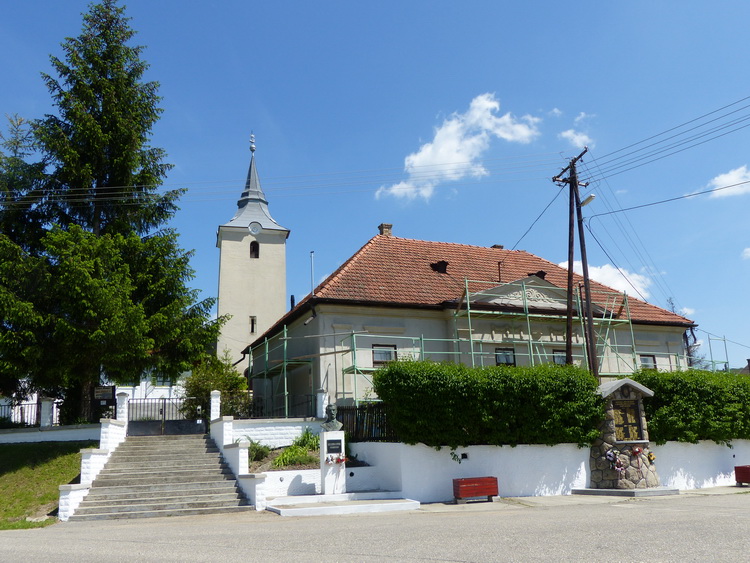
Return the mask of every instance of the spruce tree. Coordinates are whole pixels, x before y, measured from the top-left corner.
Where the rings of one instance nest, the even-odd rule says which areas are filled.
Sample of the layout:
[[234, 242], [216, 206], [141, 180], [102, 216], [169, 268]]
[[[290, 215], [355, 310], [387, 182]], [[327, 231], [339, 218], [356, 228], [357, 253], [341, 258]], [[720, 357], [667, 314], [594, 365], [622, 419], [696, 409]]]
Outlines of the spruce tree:
[[144, 47], [128, 44], [135, 36], [123, 9], [113, 0], [105, 0], [102, 4], [91, 5], [89, 13], [83, 15], [83, 30], [78, 38], [68, 38], [61, 45], [66, 58], [49, 57], [58, 78], [46, 73], [42, 75], [60, 115], [48, 115], [37, 124], [37, 137], [54, 171], [51, 178], [61, 224], [75, 223], [95, 233], [134, 231], [143, 235], [164, 223], [176, 210], [177, 190], [161, 194], [157, 191], [171, 165], [164, 163], [165, 150], [149, 146], [152, 128], [163, 111], [159, 106], [158, 83], [142, 79], [149, 65], [140, 57]]
[[[135, 34], [117, 1], [106, 0], [84, 13], [82, 34], [62, 42], [64, 58], [50, 57], [56, 76], [42, 74], [58, 112], [34, 123], [34, 147], [43, 157], [32, 169], [46, 172], [23, 189], [34, 194], [30, 206], [3, 205], [0, 214], [0, 312], [3, 316], [0, 337], [0, 389], [24, 387], [64, 398], [65, 419], [97, 418], [98, 414], [89, 410], [94, 386], [106, 382], [133, 384], [145, 374], [174, 380], [214, 347], [219, 324], [209, 320], [213, 299], [197, 301], [197, 292], [186, 285], [194, 276], [189, 264], [190, 254], [179, 247], [176, 233], [165, 226], [177, 209], [178, 191], [160, 192], [159, 188], [169, 168], [164, 150], [150, 146], [151, 131], [161, 113], [157, 83], [143, 80], [148, 65], [141, 59], [142, 47], [130, 45]], [[35, 217], [39, 227], [36, 237], [14, 235], [14, 228]], [[30, 178], [9, 169], [6, 158], [0, 172], [28, 183]]]

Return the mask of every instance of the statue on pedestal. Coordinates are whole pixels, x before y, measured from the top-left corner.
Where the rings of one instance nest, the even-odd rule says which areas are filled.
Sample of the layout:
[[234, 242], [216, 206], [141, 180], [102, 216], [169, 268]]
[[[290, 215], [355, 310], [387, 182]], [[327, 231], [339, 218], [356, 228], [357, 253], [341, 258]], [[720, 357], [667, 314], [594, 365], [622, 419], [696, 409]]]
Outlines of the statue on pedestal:
[[342, 426], [343, 426], [341, 422], [336, 419], [337, 411], [337, 406], [334, 404], [328, 404], [325, 411], [326, 417], [325, 421], [321, 425], [322, 431], [326, 432], [337, 431], [341, 430]]

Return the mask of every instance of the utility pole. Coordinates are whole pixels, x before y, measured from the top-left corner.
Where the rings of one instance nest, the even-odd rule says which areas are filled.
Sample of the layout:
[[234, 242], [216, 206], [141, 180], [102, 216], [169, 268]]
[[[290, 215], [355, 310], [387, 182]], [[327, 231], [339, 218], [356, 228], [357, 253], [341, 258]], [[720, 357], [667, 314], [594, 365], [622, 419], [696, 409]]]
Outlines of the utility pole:
[[[599, 377], [598, 363], [592, 313], [590, 283], [584, 234], [583, 221], [576, 164], [586, 153], [589, 148], [585, 147], [579, 155], [570, 160], [570, 164], [566, 167], [556, 176], [552, 178], [553, 182], [560, 184], [568, 184], [569, 188], [568, 255], [568, 266], [566, 308], [566, 364], [573, 364], [572, 343], [573, 315], [573, 283], [574, 241], [575, 237], [574, 224], [577, 216], [581, 257], [582, 261], [584, 284], [584, 303], [586, 319], [585, 325], [585, 339], [589, 370], [595, 377]], [[568, 178], [561, 178], [567, 172]]]

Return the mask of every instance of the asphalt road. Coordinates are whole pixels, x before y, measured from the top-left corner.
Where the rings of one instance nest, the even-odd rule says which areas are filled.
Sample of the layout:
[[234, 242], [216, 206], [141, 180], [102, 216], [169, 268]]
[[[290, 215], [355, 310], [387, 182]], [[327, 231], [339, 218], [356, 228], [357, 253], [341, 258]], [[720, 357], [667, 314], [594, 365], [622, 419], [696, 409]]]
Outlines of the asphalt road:
[[177, 562], [299, 562], [442, 561], [459, 562], [510, 561], [748, 561], [750, 555], [750, 490], [728, 487], [672, 496], [631, 499], [574, 496], [511, 499], [494, 503], [472, 503], [464, 505], [426, 505], [418, 511], [403, 513], [285, 518], [268, 513], [93, 522], [67, 522], [40, 529], [0, 532], [0, 562], [103, 562], [110, 563], [140, 561]]

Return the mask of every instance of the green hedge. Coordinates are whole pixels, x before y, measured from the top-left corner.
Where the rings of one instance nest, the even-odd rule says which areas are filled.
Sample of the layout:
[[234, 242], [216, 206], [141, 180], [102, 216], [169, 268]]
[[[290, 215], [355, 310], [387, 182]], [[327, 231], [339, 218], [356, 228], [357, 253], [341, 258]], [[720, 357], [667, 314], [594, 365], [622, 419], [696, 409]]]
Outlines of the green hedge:
[[388, 421], [403, 442], [413, 444], [420, 442], [433, 447], [447, 446], [541, 444], [574, 443], [584, 446], [599, 436], [597, 428], [603, 417], [603, 401], [597, 393], [597, 381], [585, 371], [572, 366], [558, 366], [470, 368], [459, 364], [407, 361], [392, 362], [374, 374], [374, 390], [388, 406]]
[[677, 372], [659, 372], [652, 370], [643, 370], [630, 377], [654, 391], [654, 397], [643, 400], [648, 424], [649, 438], [658, 444], [673, 441], [694, 443], [700, 440], [711, 440], [720, 444], [728, 444], [734, 439], [750, 439], [750, 378], [727, 373], [692, 370]]

